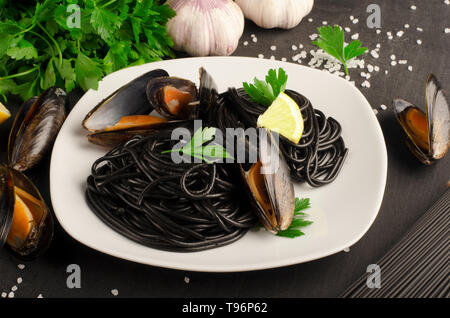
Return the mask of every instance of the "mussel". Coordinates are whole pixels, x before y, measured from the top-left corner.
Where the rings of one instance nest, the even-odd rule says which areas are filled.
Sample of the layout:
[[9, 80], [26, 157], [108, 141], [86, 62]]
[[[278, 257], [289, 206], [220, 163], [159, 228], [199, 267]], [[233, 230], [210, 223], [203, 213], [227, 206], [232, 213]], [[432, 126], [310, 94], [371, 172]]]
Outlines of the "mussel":
[[268, 132], [260, 134], [258, 152], [258, 161], [247, 167], [241, 164], [240, 167], [251, 203], [261, 222], [267, 230], [275, 234], [280, 231], [287, 229], [290, 225], [293, 218], [295, 203], [295, 194], [288, 167], [281, 153], [272, 133]]
[[155, 78], [149, 81], [147, 85], [146, 92], [149, 103], [158, 113], [167, 118], [176, 119], [188, 119], [195, 107], [198, 107], [197, 98], [197, 89], [194, 83], [185, 79], [174, 77], [161, 77], [159, 78]]
[[418, 160], [424, 164], [429, 165], [445, 156], [450, 146], [450, 110], [448, 101], [440, 84], [434, 75], [430, 74], [426, 80], [425, 98], [426, 108], [425, 112], [418, 107], [402, 99], [394, 99], [393, 104], [394, 112], [398, 121], [406, 135], [406, 143], [411, 152], [416, 156]]
[[43, 253], [49, 246], [53, 236], [53, 219], [42, 197], [37, 189], [29, 179], [21, 172], [5, 165], [0, 165], [0, 248], [6, 243], [12, 254], [21, 259], [29, 260], [37, 257]]
[[34, 97], [25, 102], [16, 116], [11, 129], [8, 144], [8, 157], [9, 163], [15, 170], [24, 171], [30, 169], [40, 161], [52, 145], [66, 117], [66, 109], [67, 96], [64, 90], [56, 87], [52, 87], [43, 92], [39, 97]]

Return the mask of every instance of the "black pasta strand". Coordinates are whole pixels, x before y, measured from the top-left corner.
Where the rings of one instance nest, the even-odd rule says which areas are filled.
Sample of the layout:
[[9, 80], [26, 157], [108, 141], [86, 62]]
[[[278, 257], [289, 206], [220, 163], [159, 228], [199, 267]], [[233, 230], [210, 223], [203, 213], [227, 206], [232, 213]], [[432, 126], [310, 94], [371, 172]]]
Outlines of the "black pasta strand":
[[[300, 182], [306, 182], [315, 188], [333, 182], [339, 174], [348, 152], [341, 134], [342, 129], [339, 123], [332, 117], [327, 118], [323, 112], [314, 108], [309, 100], [304, 96], [292, 90], [286, 90], [286, 94], [293, 98], [299, 106], [304, 120], [304, 131], [299, 144], [294, 144], [281, 136], [280, 148], [288, 164], [293, 179]], [[257, 119], [267, 108], [252, 101], [242, 88], [238, 89], [232, 88], [219, 96], [217, 107], [209, 113], [208, 124], [220, 128], [223, 132], [227, 128], [241, 128], [256, 127]]]
[[232, 165], [217, 164], [173, 163], [169, 154], [162, 154], [162, 151], [172, 149], [175, 141], [170, 140], [170, 133], [162, 133], [156, 136], [137, 136], [110, 151], [92, 165], [91, 174], [87, 180], [86, 196], [89, 204], [96, 215], [111, 228], [130, 239], [144, 245], [162, 250], [188, 252], [205, 250], [229, 244], [241, 238], [256, 222], [256, 218], [240, 193], [240, 179], [234, 177]]

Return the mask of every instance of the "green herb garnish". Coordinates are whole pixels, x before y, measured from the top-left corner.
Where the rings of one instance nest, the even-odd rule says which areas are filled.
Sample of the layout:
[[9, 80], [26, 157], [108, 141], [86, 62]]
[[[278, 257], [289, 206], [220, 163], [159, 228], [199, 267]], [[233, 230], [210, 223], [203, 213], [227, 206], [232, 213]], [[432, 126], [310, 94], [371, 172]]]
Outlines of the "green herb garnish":
[[[105, 75], [122, 68], [158, 60], [165, 56], [173, 56], [171, 49], [173, 42], [166, 32], [166, 22], [176, 14], [169, 6], [158, 1], [126, 0], [52, 0], [27, 1], [0, 1], [0, 95], [4, 96], [9, 93], [20, 95], [23, 99], [27, 99], [52, 86], [64, 87], [68, 93], [77, 86], [84, 90], [97, 89], [99, 80]], [[80, 9], [77, 19], [76, 7]]]
[[234, 159], [233, 156], [228, 153], [223, 146], [210, 144], [208, 145], [203, 145], [213, 140], [217, 128], [210, 127], [206, 127], [202, 130], [200, 127], [195, 133], [188, 143], [181, 148], [162, 151], [162, 154], [173, 152], [180, 152], [181, 154], [188, 155], [195, 158], [198, 158], [208, 163], [213, 163], [213, 159], [222, 159], [227, 158]]
[[243, 83], [243, 86], [246, 93], [256, 102], [267, 107], [270, 106], [280, 93], [284, 92], [286, 85], [288, 77], [284, 69], [280, 68], [278, 70], [278, 76], [275, 69], [270, 69], [264, 81], [254, 78], [254, 84], [250, 84], [246, 82]]
[[315, 41], [311, 42], [321, 48], [326, 52], [340, 61], [344, 65], [345, 71], [347, 75], [349, 74], [346, 62], [353, 58], [363, 54], [369, 49], [366, 47], [361, 47], [362, 43], [358, 40], [353, 41], [344, 47], [344, 32], [341, 27], [337, 26], [332, 27], [330, 26], [323, 26], [318, 28], [319, 34], [319, 38]]
[[304, 235], [304, 233], [298, 229], [308, 226], [314, 222], [308, 221], [304, 219], [307, 215], [303, 211], [310, 208], [310, 199], [308, 198], [298, 199], [300, 198], [295, 198], [295, 202], [294, 217], [291, 224], [288, 229], [278, 232], [277, 235], [278, 236], [293, 238], [298, 237]]

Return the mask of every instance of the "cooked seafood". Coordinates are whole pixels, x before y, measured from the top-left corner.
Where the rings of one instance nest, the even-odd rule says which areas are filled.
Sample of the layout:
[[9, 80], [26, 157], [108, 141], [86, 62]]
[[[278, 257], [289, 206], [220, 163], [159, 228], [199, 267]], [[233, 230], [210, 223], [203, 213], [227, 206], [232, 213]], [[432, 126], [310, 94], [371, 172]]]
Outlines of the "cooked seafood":
[[407, 145], [411, 152], [416, 156], [418, 160], [427, 165], [431, 164], [435, 161], [444, 157], [450, 147], [450, 107], [446, 96], [440, 84], [434, 75], [430, 74], [427, 79], [425, 93], [425, 112], [418, 107], [402, 99], [395, 99], [393, 102], [394, 112], [399, 123], [405, 132]]
[[52, 87], [45, 91], [37, 98], [33, 98], [24, 103], [17, 115], [14, 121], [10, 134], [8, 146], [8, 156], [10, 165], [16, 170], [23, 171], [30, 169], [38, 163], [49, 149], [53, 143], [65, 119], [66, 115], [65, 109], [67, 100], [67, 95], [63, 89]]
[[6, 243], [9, 249], [16, 257], [27, 260], [35, 258], [44, 252], [48, 247], [51, 241], [53, 234], [53, 219], [47, 207], [38, 190], [28, 178], [19, 171], [1, 164], [0, 170], [0, 247]]

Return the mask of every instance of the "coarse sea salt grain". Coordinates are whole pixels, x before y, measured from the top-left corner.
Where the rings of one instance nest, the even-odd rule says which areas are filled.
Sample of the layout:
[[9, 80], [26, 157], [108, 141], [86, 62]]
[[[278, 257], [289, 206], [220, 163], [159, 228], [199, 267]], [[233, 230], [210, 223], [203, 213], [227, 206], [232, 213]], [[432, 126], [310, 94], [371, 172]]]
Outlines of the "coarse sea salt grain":
[[391, 65], [393, 66], [397, 65], [397, 61], [393, 60], [392, 62], [391, 60]]
[[15, 285], [14, 286], [13, 285], [11, 289], [13, 292], [17, 291], [18, 287]]
[[409, 24], [405, 24], [404, 26], [407, 30], [410, 26]]
[[2, 292], [1, 295], [2, 298], [6, 298], [7, 297], [7, 293], [6, 292]]
[[450, 5], [450, 0], [445, 0], [444, 3], [444, 4], [449, 5]]
[[350, 248], [347, 247], [346, 249], [345, 247], [343, 251], [348, 253], [349, 251], [350, 253]]
[[18, 277], [17, 279], [17, 283], [20, 284], [24, 281], [23, 280], [22, 277]]
[[423, 32], [423, 28], [419, 27], [415, 28], [418, 30], [416, 31]]
[[284, 56], [283, 58], [282, 56], [281, 61], [286, 62], [287, 60]]
[[410, 10], [415, 10], [418, 8], [414, 5], [413, 4], [410, 8], [412, 9]]
[[36, 297], [39, 298], [43, 298], [43, 296], [44, 295], [40, 294]]
[[300, 53], [295, 55], [292, 57], [293, 62], [294, 61], [298, 61], [301, 57], [301, 54]]
[[450, 34], [450, 28], [445, 28], [444, 31], [444, 33], [448, 34], [449, 32]]
[[356, 18], [352, 21], [354, 25], [355, 24], [356, 24], [360, 21]]
[[359, 38], [359, 33], [356, 33], [352, 35], [351, 38], [353, 40], [355, 40]]
[[17, 267], [21, 270], [23, 270], [25, 267], [25, 265], [23, 264], [18, 264]]
[[412, 66], [408, 66], [408, 70], [411, 71], [413, 71], [413, 67]]
[[293, 51], [295, 51], [299, 48], [295, 45], [292, 45], [291, 47]]
[[299, 44], [299, 49], [302, 49], [303, 47], [303, 45], [301, 44]]
[[419, 45], [423, 44], [422, 43], [422, 40], [419, 39], [415, 42]]
[[8, 294], [8, 298], [14, 298], [15, 295], [13, 291], [12, 291]]
[[275, 51], [276, 51], [277, 47], [274, 45], [273, 44], [270, 48], [270, 50]]
[[112, 288], [111, 293], [113, 296], [118, 296], [119, 293], [117, 289], [113, 289]]
[[328, 24], [327, 21], [322, 21], [323, 26], [324, 25], [327, 25]]
[[352, 30], [348, 27], [346, 27], [343, 29], [347, 32], [350, 32]]
[[370, 82], [366, 80], [360, 85], [363, 87], [370, 88]]
[[272, 55], [270, 58], [270, 60], [275, 60], [276, 59], [275, 56]]
[[383, 104], [381, 104], [380, 107], [382, 110], [386, 110], [387, 108], [387, 106]]
[[393, 53], [390, 57], [391, 60], [395, 60], [396, 58], [396, 57]]
[[407, 64], [407, 60], [399, 60], [398, 63], [401, 64]]
[[381, 32], [380, 28], [379, 30], [378, 28], [376, 31], [377, 34], [380, 34]]
[[374, 68], [370, 63], [369, 65], [368, 63], [367, 68], [369, 72], [373, 72]]
[[369, 54], [373, 55], [371, 56], [377, 59], [378, 57], [379, 59], [379, 53], [378, 55], [377, 51], [373, 50], [369, 52], [371, 53]]
[[245, 46], [249, 45], [248, 44], [248, 41], [244, 41], [243, 44]]
[[313, 19], [312, 18], [308, 18], [308, 22], [313, 22]]
[[401, 30], [396, 33], [397, 37], [402, 37], [404, 33], [405, 32]]
[[378, 110], [377, 109], [373, 109], [374, 114], [377, 115], [378, 114]]
[[308, 37], [312, 40], [313, 40], [317, 39], [318, 35], [319, 34], [314, 34], [316, 33], [312, 34]]
[[380, 69], [379, 66], [374, 66], [374, 69], [377, 73]]
[[257, 38], [255, 37], [253, 37], [252, 40], [255, 44], [257, 42]]
[[264, 55], [262, 54], [258, 54], [258, 58], [263, 59], [264, 57]]
[[385, 74], [387, 75], [388, 74], [388, 70], [385, 70]]
[[190, 281], [190, 278], [186, 276], [185, 278], [184, 276], [184, 281], [187, 285]]

